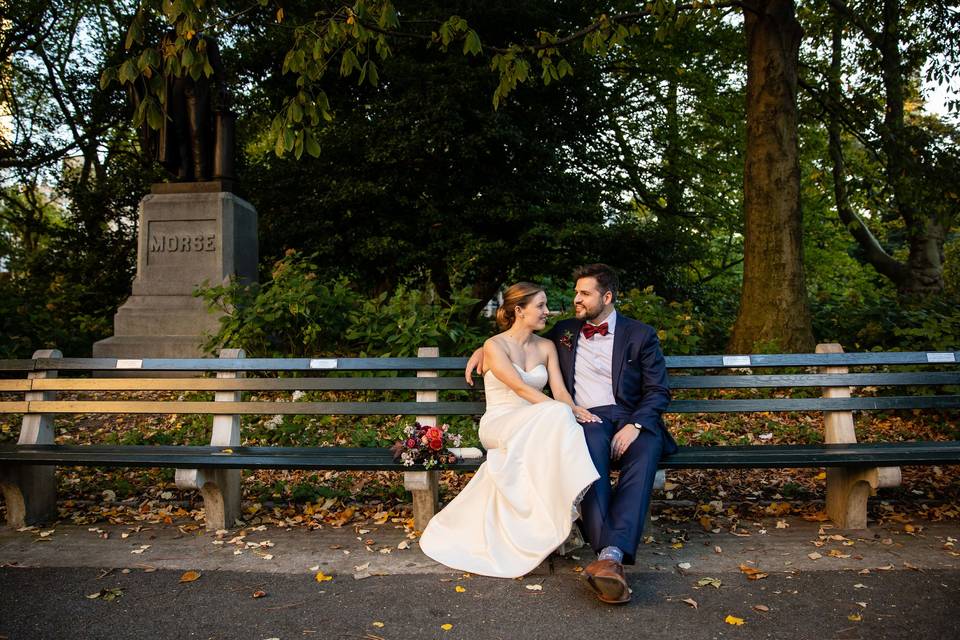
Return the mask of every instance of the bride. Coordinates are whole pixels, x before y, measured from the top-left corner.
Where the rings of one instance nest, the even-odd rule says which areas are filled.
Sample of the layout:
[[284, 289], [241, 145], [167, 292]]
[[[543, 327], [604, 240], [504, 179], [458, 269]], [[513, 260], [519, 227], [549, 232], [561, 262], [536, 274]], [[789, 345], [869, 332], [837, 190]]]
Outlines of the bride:
[[[520, 282], [507, 289], [496, 319], [502, 332], [488, 339], [483, 346], [486, 411], [480, 420], [479, 435], [488, 457], [467, 485], [443, 510], [431, 519], [420, 540], [421, 550], [434, 560], [455, 569], [488, 576], [512, 578], [522, 576], [535, 568], [569, 536], [580, 498], [599, 476], [591, 460], [580, 423], [600, 420], [586, 409], [575, 405], [562, 380], [554, 343], [533, 333], [544, 328], [548, 312], [546, 293], [536, 285]], [[553, 400], [541, 391], [548, 382]]]

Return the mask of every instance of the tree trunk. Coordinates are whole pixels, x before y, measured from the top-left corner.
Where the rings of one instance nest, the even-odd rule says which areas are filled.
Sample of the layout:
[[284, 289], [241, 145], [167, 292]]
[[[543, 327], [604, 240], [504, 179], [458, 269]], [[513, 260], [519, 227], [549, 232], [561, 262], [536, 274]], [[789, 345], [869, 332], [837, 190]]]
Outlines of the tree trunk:
[[811, 350], [814, 344], [804, 276], [796, 99], [798, 54], [802, 31], [796, 19], [793, 0], [757, 0], [747, 4], [744, 13], [748, 59], [746, 109], [747, 132], [744, 179], [744, 273], [739, 312], [728, 347], [729, 352], [747, 353], [772, 350], [789, 352]]
[[915, 152], [911, 145], [905, 122], [905, 81], [903, 76], [900, 31], [900, 0], [885, 0], [883, 8], [884, 29], [881, 46], [883, 78], [886, 102], [883, 133], [883, 146], [887, 167], [887, 181], [891, 188], [895, 205], [907, 226], [909, 241], [909, 250], [905, 279], [897, 283], [899, 292], [906, 295], [923, 295], [940, 292], [944, 289], [943, 272], [943, 243], [945, 239], [944, 227], [933, 214], [922, 211], [923, 207], [915, 197], [917, 188], [910, 183], [919, 179], [919, 167], [913, 167]]

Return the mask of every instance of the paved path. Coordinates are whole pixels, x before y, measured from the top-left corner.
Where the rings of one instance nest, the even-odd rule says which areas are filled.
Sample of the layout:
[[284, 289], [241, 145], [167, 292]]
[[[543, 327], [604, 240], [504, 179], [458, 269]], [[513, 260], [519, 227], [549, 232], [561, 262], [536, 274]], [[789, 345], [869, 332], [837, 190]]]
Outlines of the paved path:
[[[26, 533], [0, 529], [0, 638], [221, 638], [225, 639], [308, 638], [623, 638], [938, 638], [960, 638], [960, 541], [958, 523], [915, 523], [911, 534], [900, 525], [829, 539], [839, 532], [797, 519], [785, 519], [789, 527], [778, 529], [774, 519], [748, 526], [749, 535], [712, 534], [695, 527], [654, 527], [654, 542], [643, 545], [628, 578], [634, 591], [634, 602], [621, 608], [602, 605], [589, 596], [577, 570], [593, 558], [589, 551], [569, 558], [555, 557], [521, 580], [501, 580], [465, 575], [433, 563], [394, 525], [318, 530], [247, 529], [240, 540], [235, 530], [222, 536], [170, 526], [134, 528], [125, 526], [82, 527], [63, 525]], [[740, 565], [761, 570], [767, 577], [750, 581]], [[119, 596], [111, 601], [86, 596], [114, 589]], [[185, 571], [200, 572], [197, 580], [180, 583]], [[720, 587], [697, 584], [704, 578], [715, 578]], [[725, 623], [727, 615], [742, 619], [742, 626]], [[318, 571], [333, 579], [317, 582]]]

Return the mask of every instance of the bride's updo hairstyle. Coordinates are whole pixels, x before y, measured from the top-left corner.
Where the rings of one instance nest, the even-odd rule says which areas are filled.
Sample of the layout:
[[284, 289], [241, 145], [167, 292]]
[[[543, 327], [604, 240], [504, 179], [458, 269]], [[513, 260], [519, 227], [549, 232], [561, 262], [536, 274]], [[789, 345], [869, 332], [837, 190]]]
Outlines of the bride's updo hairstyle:
[[525, 306], [539, 293], [545, 292], [542, 288], [530, 282], [518, 282], [507, 289], [503, 294], [503, 301], [496, 313], [496, 321], [501, 330], [507, 330], [513, 325], [516, 319], [516, 308]]

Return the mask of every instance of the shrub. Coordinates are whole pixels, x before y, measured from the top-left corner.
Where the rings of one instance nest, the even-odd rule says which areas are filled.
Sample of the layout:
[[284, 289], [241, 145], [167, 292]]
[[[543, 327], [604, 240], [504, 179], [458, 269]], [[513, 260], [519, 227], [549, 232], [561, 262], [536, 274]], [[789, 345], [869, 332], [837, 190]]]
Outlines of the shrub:
[[260, 284], [246, 285], [236, 282], [221, 286], [200, 288], [196, 294], [205, 299], [212, 310], [223, 314], [218, 332], [206, 341], [204, 348], [211, 353], [222, 347], [244, 348], [251, 357], [309, 356], [318, 354], [374, 356], [414, 356], [420, 346], [436, 346], [446, 355], [466, 353], [482, 343], [486, 333], [469, 324], [471, 310], [478, 301], [469, 296], [466, 289], [453, 291], [449, 300], [442, 298], [430, 282], [418, 289], [402, 283], [394, 291], [368, 297], [356, 290], [344, 275], [331, 282], [321, 282], [316, 275], [316, 267], [310, 258], [292, 250], [273, 266], [270, 280]]
[[688, 300], [683, 302], [668, 301], [654, 293], [652, 286], [643, 290], [633, 289], [620, 296], [619, 309], [626, 315], [651, 325], [657, 330], [663, 352], [670, 355], [685, 355], [697, 353], [704, 331], [704, 322], [697, 315], [692, 302]]

